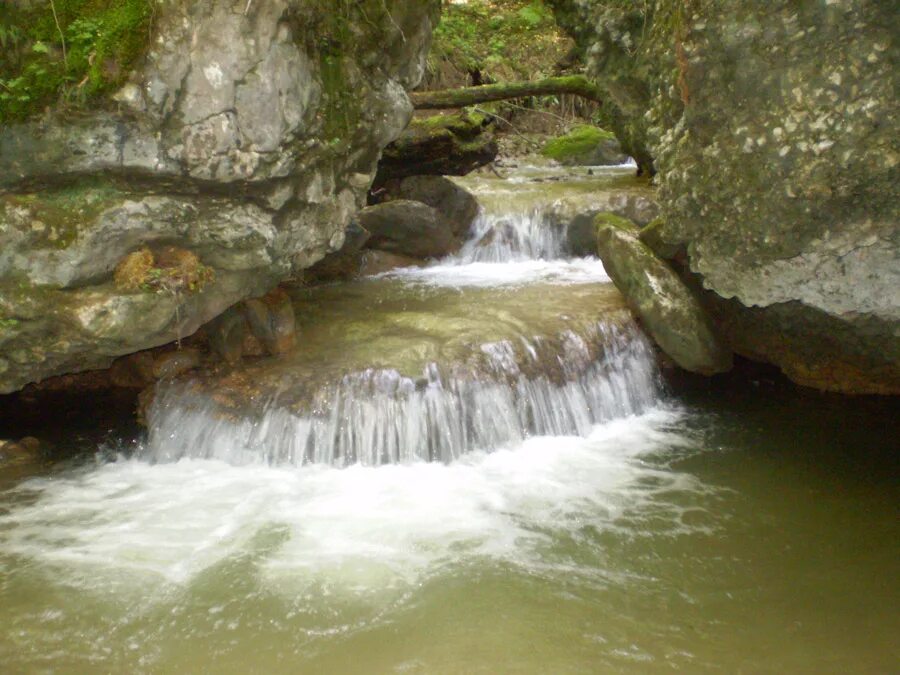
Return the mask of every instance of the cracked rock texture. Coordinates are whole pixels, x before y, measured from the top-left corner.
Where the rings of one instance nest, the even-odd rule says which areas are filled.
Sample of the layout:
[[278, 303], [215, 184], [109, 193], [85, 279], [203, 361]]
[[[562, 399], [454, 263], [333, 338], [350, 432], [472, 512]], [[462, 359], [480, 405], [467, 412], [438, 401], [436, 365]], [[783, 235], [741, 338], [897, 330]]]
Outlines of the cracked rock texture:
[[[296, 0], [167, 0], [160, 3], [146, 58], [107, 105], [74, 118], [53, 115], [0, 129], [0, 394], [50, 376], [107, 366], [115, 357], [175, 340], [189, 334], [241, 299], [261, 295], [342, 245], [346, 224], [365, 201], [382, 149], [404, 130], [413, 111], [404, 90], [420, 80], [431, 35], [439, 14], [439, 1], [365, 0], [340, 6]], [[199, 290], [174, 293], [117, 290], [111, 274], [124, 255], [148, 245], [172, 245], [192, 251], [215, 272], [214, 280]]]
[[650, 150], [656, 170], [664, 224], [653, 232], [659, 247], [680, 260], [684, 274], [701, 280], [716, 321], [737, 353], [776, 364], [796, 382], [824, 389], [860, 393], [900, 393], [900, 194], [897, 85], [896, 4], [885, 0], [828, 0], [799, 3], [786, 0], [655, 0], [644, 4], [615, 0], [552, 0], [560, 20], [575, 36], [587, 56], [590, 75], [607, 85], [630, 140]]

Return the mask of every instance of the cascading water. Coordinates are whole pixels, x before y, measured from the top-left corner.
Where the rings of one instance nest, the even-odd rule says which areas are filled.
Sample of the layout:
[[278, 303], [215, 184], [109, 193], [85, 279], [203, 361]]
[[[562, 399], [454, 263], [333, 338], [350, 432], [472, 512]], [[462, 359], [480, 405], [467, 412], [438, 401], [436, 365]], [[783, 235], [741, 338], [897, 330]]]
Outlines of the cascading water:
[[[212, 396], [188, 385], [173, 385], [159, 395], [149, 417], [150, 436], [141, 456], [160, 463], [188, 457], [221, 459], [233, 463], [376, 465], [420, 460], [450, 462], [473, 450], [488, 451], [535, 436], [587, 436], [595, 424], [644, 412], [658, 402], [658, 386], [652, 348], [621, 307], [585, 303], [579, 284], [609, 284], [600, 262], [594, 258], [572, 260], [566, 256], [566, 232], [556, 215], [560, 205], [503, 200], [498, 208], [482, 210], [470, 230], [470, 238], [458, 253], [431, 266], [401, 270], [386, 275], [377, 295], [396, 293], [396, 286], [426, 285], [454, 288], [476, 285], [486, 289], [514, 285], [540, 291], [534, 300], [547, 308], [538, 327], [531, 316], [508, 306], [508, 294], [525, 295], [521, 287], [461, 304], [466, 313], [485, 312], [484, 302], [515, 318], [497, 340], [477, 330], [455, 354], [420, 360], [418, 369], [387, 368], [363, 362], [310, 385], [312, 373], [289, 358], [273, 364], [279, 382], [264, 395], [225, 414]], [[399, 315], [415, 313], [417, 298], [404, 305]], [[427, 311], [439, 318], [446, 313], [446, 302]], [[574, 307], [567, 304], [574, 293], [582, 301]], [[581, 315], [575, 324], [564, 312]], [[304, 339], [302, 351], [316, 351]], [[411, 345], [417, 340], [414, 332], [404, 341]], [[297, 315], [307, 314], [301, 300]]]
[[468, 451], [489, 449], [523, 441], [528, 436], [588, 435], [596, 423], [643, 412], [657, 402], [657, 385], [651, 350], [645, 338], [631, 327], [623, 329], [599, 323], [587, 339], [572, 332], [564, 333], [556, 347], [523, 340], [518, 344], [508, 341], [480, 345], [487, 367], [478, 374], [443, 375], [436, 363], [427, 364], [421, 378], [405, 377], [395, 370], [371, 369], [346, 375], [338, 382], [316, 391], [298, 415], [274, 401], [258, 416], [236, 420], [224, 415], [208, 397], [191, 393], [190, 387], [176, 386], [161, 395], [150, 416], [151, 436], [142, 456], [158, 461], [171, 461], [186, 457], [216, 458], [236, 464], [258, 461], [296, 465], [308, 463], [373, 465], [420, 460], [450, 462]]
[[471, 228], [471, 236], [456, 255], [450, 258], [450, 262], [465, 264], [476, 262], [505, 263], [529, 260], [559, 260], [565, 255], [565, 232], [563, 228], [554, 226], [549, 222], [546, 206], [527, 206], [520, 211], [488, 212], [482, 209]]

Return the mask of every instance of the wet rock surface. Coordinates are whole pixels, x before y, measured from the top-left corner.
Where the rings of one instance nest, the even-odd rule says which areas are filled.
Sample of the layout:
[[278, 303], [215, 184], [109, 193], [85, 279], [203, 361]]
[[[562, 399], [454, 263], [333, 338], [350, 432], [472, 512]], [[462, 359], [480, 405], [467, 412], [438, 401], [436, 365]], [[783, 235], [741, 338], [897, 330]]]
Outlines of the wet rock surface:
[[451, 223], [437, 210], [420, 202], [408, 200], [394, 200], [363, 209], [358, 215], [359, 222], [371, 235], [365, 244], [367, 248], [376, 249], [420, 259], [443, 257], [458, 249], [461, 243], [454, 235]]
[[553, 0], [558, 16], [589, 56], [589, 71], [608, 88], [620, 125], [611, 125], [626, 148], [635, 139], [654, 156], [664, 223], [654, 236], [671, 253], [684, 248], [690, 270], [727, 305], [728, 326], [755, 326], [753, 331], [731, 330], [735, 350], [778, 365], [797, 382], [825, 389], [855, 393], [900, 392], [900, 294], [900, 257], [896, 88], [896, 47], [891, 30], [897, 13], [891, 3], [871, 0], [843, 0], [799, 6], [795, 3], [725, 0], [692, 4], [658, 0], [645, 7], [604, 0]]
[[[419, 380], [433, 363], [447, 376], [494, 381], [518, 378], [519, 374], [563, 382], [570, 370], [586, 370], [604, 352], [605, 334], [598, 326], [598, 321], [633, 332], [634, 327], [618, 291], [609, 283], [564, 285], [536, 284], [510, 291], [487, 287], [460, 292], [454, 288], [425, 287], [389, 277], [291, 290], [289, 294], [302, 340], [297, 347], [276, 356], [237, 362], [231, 367], [216, 366], [178, 379], [211, 396], [223, 410], [250, 414], [275, 397], [280, 405], [309, 410], [316, 396], [341, 383], [346, 376], [368, 377], [382, 372]], [[541, 301], [551, 293], [555, 299], [552, 304]]]
[[402, 179], [388, 182], [383, 186], [386, 200], [403, 199], [421, 202], [435, 209], [450, 223], [453, 234], [458, 237], [465, 237], [479, 211], [479, 205], [474, 195], [453, 181], [443, 176], [426, 176], [412, 176]]
[[598, 249], [604, 267], [630, 307], [663, 351], [685, 370], [707, 375], [725, 372], [732, 366], [731, 353], [718, 336], [704, 309], [691, 290], [665, 262], [657, 258], [649, 248], [639, 240], [637, 228], [631, 223], [620, 217], [605, 215], [596, 218]]
[[[332, 9], [286, 0], [256, 0], [252, 3], [165, 3], [159, 7], [152, 46], [112, 105], [74, 119], [54, 116], [0, 128], [0, 317], [0, 392], [14, 391], [31, 382], [63, 373], [108, 366], [116, 357], [185, 337], [241, 299], [259, 296], [342, 245], [350, 216], [363, 206], [382, 148], [401, 134], [413, 111], [404, 90], [419, 81], [439, 3], [364, 2], [338, 17]], [[215, 278], [201, 290], [179, 293], [117, 289], [110, 277], [127, 255], [153, 243], [178, 246], [214, 270]]]

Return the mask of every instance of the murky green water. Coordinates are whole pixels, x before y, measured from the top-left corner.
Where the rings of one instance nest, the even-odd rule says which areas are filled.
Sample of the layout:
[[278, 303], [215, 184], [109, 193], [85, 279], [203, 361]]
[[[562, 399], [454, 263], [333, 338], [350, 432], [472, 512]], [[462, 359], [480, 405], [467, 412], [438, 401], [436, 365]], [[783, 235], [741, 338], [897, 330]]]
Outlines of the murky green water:
[[[2, 497], [0, 576], [0, 656], [5, 672], [129, 672], [490, 673], [697, 672], [888, 673], [898, 669], [898, 515], [896, 408], [883, 401], [841, 401], [764, 383], [738, 395], [728, 386], [680, 397], [680, 413], [660, 413], [607, 426], [589, 439], [535, 439], [528, 445], [454, 466], [381, 467], [361, 470], [238, 467], [202, 461], [155, 467], [134, 461], [62, 472]], [[9, 539], [15, 528], [25, 528], [11, 554]]]
[[[670, 377], [666, 386], [647, 376], [651, 353], [640, 348], [614, 358], [602, 350], [591, 376], [563, 374], [539, 386], [518, 360], [478, 395], [502, 396], [507, 386], [510, 406], [496, 408], [496, 425], [522, 423], [523, 434], [439, 462], [409, 461], [343, 468], [293, 461], [251, 461], [272, 435], [229, 455], [205, 417], [177, 418], [195, 427], [194, 444], [179, 461], [154, 461], [153, 447], [175, 442], [161, 431], [150, 445], [119, 444], [129, 435], [119, 429], [106, 443], [84, 437], [76, 464], [21, 465], [0, 473], [0, 672], [220, 673], [884, 673], [900, 671], [900, 618], [898, 404], [890, 399], [851, 399], [817, 394], [756, 373], [709, 381]], [[260, 383], [276, 375], [324, 381], [365, 365], [413, 376], [427, 363], [460, 363], [481, 352], [505, 359], [504, 344], [525, 345], [515, 357], [548, 369], [547, 355], [530, 347], [566, 335], [576, 343], [596, 326], [622, 322], [618, 296], [592, 261], [522, 261], [483, 266], [458, 262], [418, 272], [298, 294], [306, 351], [248, 370]], [[472, 405], [468, 391], [434, 378], [411, 389], [396, 409], [362, 406], [362, 414], [401, 420]], [[543, 400], [569, 409], [571, 433], [527, 434]], [[590, 392], [602, 398], [626, 392], [619, 405], [579, 425], [579, 405], [597, 412]], [[435, 443], [434, 428], [404, 427], [410, 442]], [[500, 191], [516, 187], [500, 181], [484, 186], [501, 209]], [[283, 436], [303, 422], [302, 416], [276, 431]]]

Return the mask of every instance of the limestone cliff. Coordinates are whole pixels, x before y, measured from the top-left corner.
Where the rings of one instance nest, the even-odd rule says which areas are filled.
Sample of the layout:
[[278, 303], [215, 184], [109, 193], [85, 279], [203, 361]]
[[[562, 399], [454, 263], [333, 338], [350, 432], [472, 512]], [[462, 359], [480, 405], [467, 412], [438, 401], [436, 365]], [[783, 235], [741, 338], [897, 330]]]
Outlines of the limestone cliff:
[[781, 0], [664, 0], [636, 3], [614, 0], [551, 0], [561, 22], [571, 30], [587, 57], [591, 76], [609, 89], [610, 103], [626, 142], [649, 150], [657, 171], [665, 226], [658, 233], [670, 252], [679, 251], [685, 275], [696, 274], [709, 293], [706, 298], [720, 326], [737, 352], [777, 364], [795, 381], [825, 389], [850, 392], [900, 392], [900, 253], [897, 100], [896, 4], [885, 0], [831, 0], [800, 2]]
[[[52, 375], [106, 366], [117, 356], [168, 342], [190, 333], [242, 298], [259, 295], [342, 245], [347, 221], [364, 203], [382, 149], [404, 130], [412, 111], [405, 90], [419, 81], [440, 1], [366, 0], [351, 3], [302, 0], [169, 0], [158, 4], [151, 45], [124, 87], [89, 113], [50, 115], [0, 128], [0, 394]], [[191, 252], [210, 270], [202, 287], [150, 284], [125, 289], [113, 282], [114, 269], [130, 252], [164, 245]]]

